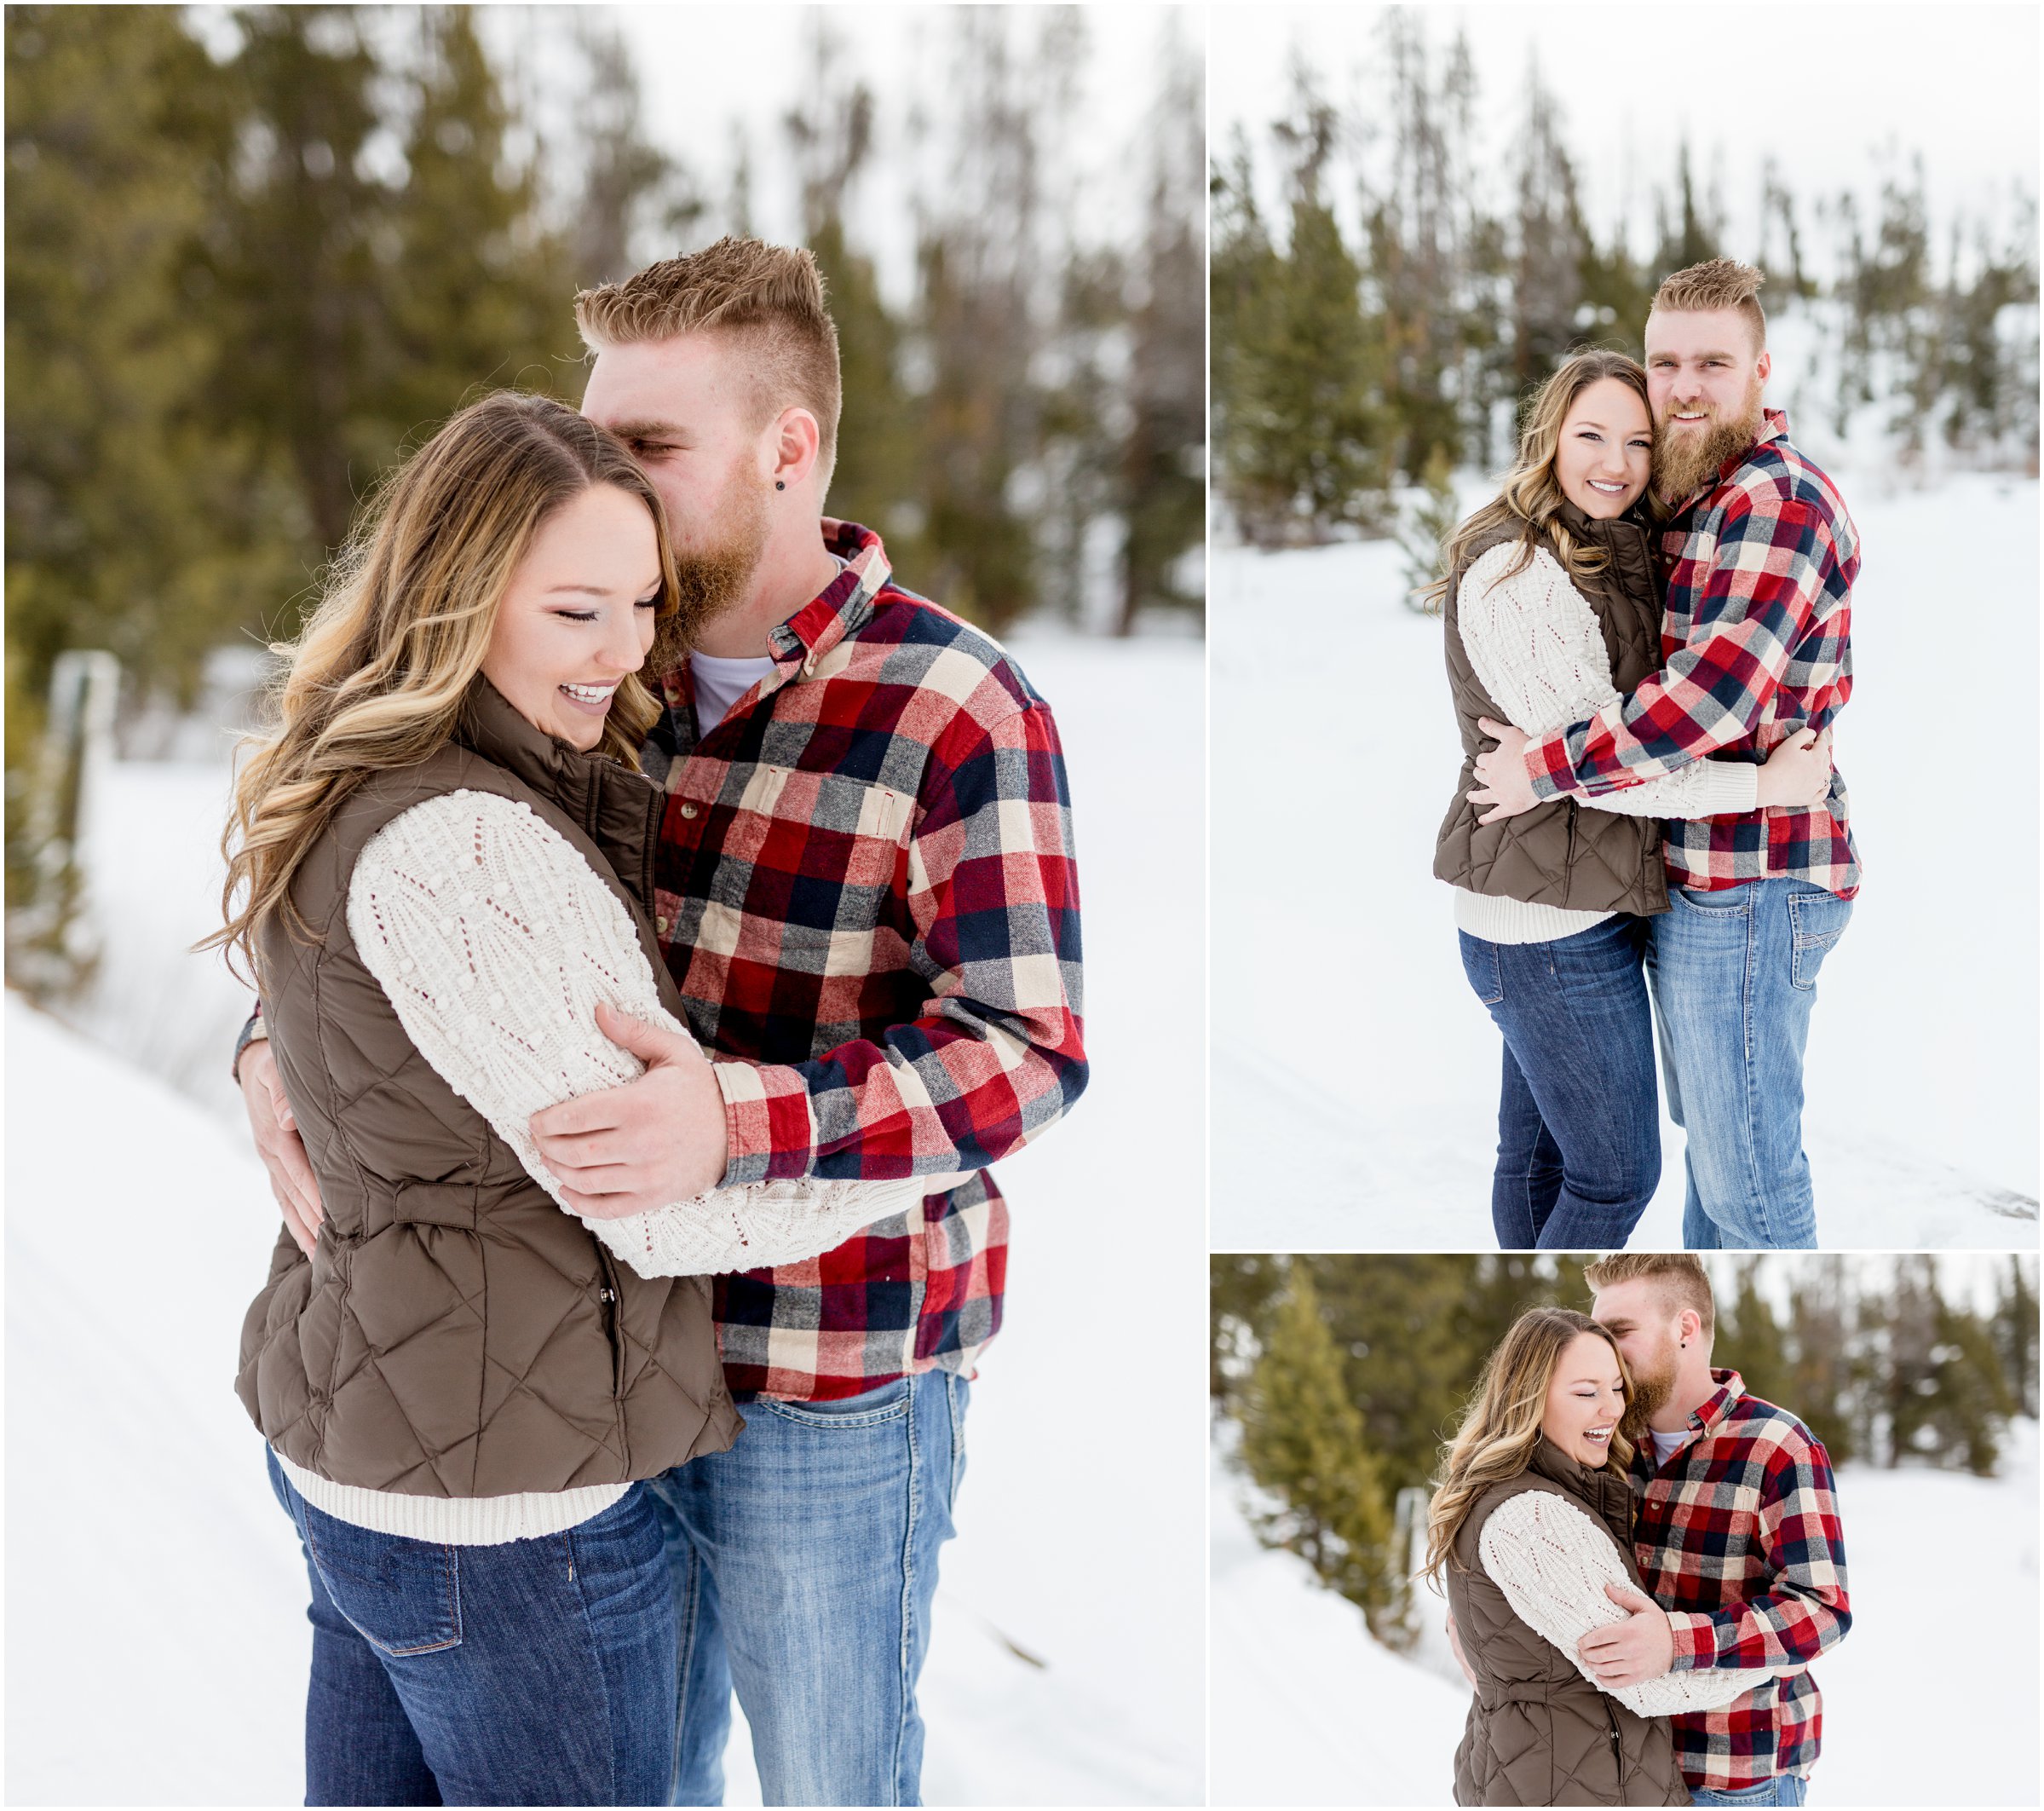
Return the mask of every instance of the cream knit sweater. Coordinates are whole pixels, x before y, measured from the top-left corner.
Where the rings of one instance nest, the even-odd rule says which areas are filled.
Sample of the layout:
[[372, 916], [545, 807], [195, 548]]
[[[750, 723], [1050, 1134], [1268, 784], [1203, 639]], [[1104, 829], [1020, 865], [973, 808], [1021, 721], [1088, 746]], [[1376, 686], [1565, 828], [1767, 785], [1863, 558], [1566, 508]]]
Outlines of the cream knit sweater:
[[[407, 1035], [435, 1070], [483, 1116], [557, 1203], [561, 1187], [531, 1139], [533, 1114], [577, 1094], [625, 1085], [643, 1073], [643, 1064], [596, 1031], [593, 1008], [602, 1000], [683, 1037], [688, 1030], [665, 1010], [629, 914], [581, 856], [527, 806], [491, 793], [461, 790], [420, 803], [393, 819], [364, 847], [351, 876], [347, 919], [358, 952], [391, 1001]], [[902, 1213], [959, 1179], [942, 1175], [876, 1181], [801, 1179], [728, 1187], [619, 1220], [584, 1219], [592, 1233], [642, 1275], [702, 1275], [794, 1263], [821, 1254], [870, 1223]], [[428, 1498], [337, 1485], [286, 1462], [285, 1473], [307, 1500], [329, 1514], [383, 1531], [452, 1544], [485, 1544], [557, 1531], [607, 1508], [625, 1494], [626, 1485], [483, 1499]]]
[[[1460, 634], [1477, 677], [1513, 725], [1534, 738], [1587, 718], [1619, 697], [1598, 617], [1551, 551], [1538, 549], [1525, 571], [1503, 577], [1518, 553], [1516, 543], [1488, 549], [1465, 572], [1456, 599]], [[1697, 761], [1665, 777], [1581, 801], [1585, 808], [1662, 818], [1696, 818], [1755, 810], [1758, 768], [1747, 763]], [[1536, 943], [1575, 934], [1614, 915], [1608, 912], [1570, 910], [1454, 889], [1456, 925], [1471, 936], [1500, 943]]]
[[1636, 1589], [1607, 1531], [1582, 1508], [1546, 1490], [1529, 1490], [1510, 1498], [1490, 1514], [1477, 1543], [1481, 1563], [1520, 1619], [1564, 1654], [1588, 1681], [1642, 1717], [1719, 1709], [1771, 1677], [1771, 1670], [1704, 1669], [1668, 1673], [1632, 1687], [1604, 1688], [1577, 1657], [1576, 1643], [1592, 1629], [1623, 1620], [1627, 1613], [1604, 1594], [1606, 1583]]

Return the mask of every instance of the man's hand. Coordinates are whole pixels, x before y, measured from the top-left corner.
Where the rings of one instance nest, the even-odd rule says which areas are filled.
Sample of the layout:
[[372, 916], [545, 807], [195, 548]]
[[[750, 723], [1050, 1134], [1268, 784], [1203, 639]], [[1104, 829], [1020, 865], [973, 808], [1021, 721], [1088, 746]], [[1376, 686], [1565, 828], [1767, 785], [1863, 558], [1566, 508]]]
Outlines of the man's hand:
[[1500, 745], [1476, 757], [1475, 771], [1480, 785], [1467, 795], [1473, 802], [1492, 807], [1477, 820], [1484, 824], [1524, 813], [1538, 804], [1523, 756], [1529, 739], [1513, 726], [1479, 718], [1479, 729]]
[[1756, 807], [1760, 808], [1791, 808], [1814, 809], [1826, 802], [1832, 776], [1832, 751], [1829, 730], [1819, 734], [1801, 726], [1776, 746], [1760, 769], [1756, 780]]
[[1460, 1640], [1458, 1629], [1451, 1611], [1447, 1617], [1446, 1628], [1453, 1654], [1465, 1679], [1472, 1689], [1477, 1688], [1478, 1681], [1466, 1658]]
[[303, 1252], [311, 1255], [324, 1216], [318, 1186], [280, 1081], [270, 1042], [266, 1038], [248, 1044], [240, 1057], [237, 1071], [257, 1152], [264, 1165], [287, 1230]]
[[724, 1103], [709, 1064], [694, 1041], [601, 1002], [596, 1008], [596, 1027], [607, 1037], [647, 1064], [646, 1073], [626, 1086], [573, 1098], [533, 1115], [529, 1126], [542, 1157], [562, 1184], [563, 1197], [576, 1213], [590, 1218], [618, 1219], [698, 1196], [719, 1185], [728, 1162]]
[[1673, 1634], [1667, 1615], [1653, 1600], [1630, 1588], [1608, 1583], [1604, 1590], [1612, 1601], [1630, 1612], [1626, 1620], [1592, 1630], [1578, 1643], [1578, 1655], [1602, 1687], [1609, 1689], [1633, 1686], [1667, 1674], [1674, 1654]]

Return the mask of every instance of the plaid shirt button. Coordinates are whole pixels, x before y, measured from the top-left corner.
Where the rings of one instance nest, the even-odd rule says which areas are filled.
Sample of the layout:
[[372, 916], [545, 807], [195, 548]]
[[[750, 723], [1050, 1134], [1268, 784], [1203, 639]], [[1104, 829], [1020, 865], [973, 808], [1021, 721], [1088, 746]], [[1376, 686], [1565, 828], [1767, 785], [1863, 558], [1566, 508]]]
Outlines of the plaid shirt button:
[[697, 809], [693, 804], [684, 803], [680, 809], [680, 816], [686, 820], [693, 820], [698, 815]]

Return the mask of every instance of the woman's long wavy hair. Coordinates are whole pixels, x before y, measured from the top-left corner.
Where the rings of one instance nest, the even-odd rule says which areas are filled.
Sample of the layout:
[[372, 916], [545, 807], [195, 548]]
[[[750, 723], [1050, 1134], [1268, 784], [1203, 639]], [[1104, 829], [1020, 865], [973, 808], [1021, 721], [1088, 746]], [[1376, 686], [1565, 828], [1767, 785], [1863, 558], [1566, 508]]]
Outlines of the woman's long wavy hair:
[[1454, 1541], [1477, 1499], [1492, 1485], [1517, 1476], [1528, 1468], [1541, 1435], [1545, 1406], [1555, 1369], [1563, 1352], [1581, 1334], [1590, 1333], [1609, 1343], [1623, 1381], [1626, 1407], [1611, 1439], [1605, 1468], [1624, 1477], [1632, 1460], [1634, 1392], [1630, 1373], [1610, 1334], [1586, 1315], [1561, 1307], [1534, 1307], [1523, 1312], [1487, 1359], [1478, 1386], [1459, 1427], [1445, 1446], [1428, 1517], [1428, 1550], [1420, 1576], [1435, 1580], [1452, 1560]]
[[[1634, 390], [1652, 421], [1644, 369], [1627, 355], [1612, 351], [1592, 349], [1570, 355], [1534, 395], [1522, 426], [1516, 459], [1501, 481], [1499, 495], [1457, 525], [1442, 544], [1440, 575], [1422, 594], [1428, 610], [1439, 610], [1476, 540], [1501, 525], [1511, 528], [1519, 544], [1514, 560], [1500, 581], [1524, 571], [1542, 545], [1553, 553], [1575, 582], [1602, 570], [1609, 557], [1604, 549], [1579, 545], [1558, 517], [1564, 495], [1554, 468], [1562, 427], [1579, 395], [1592, 384], [1609, 378], [1621, 381]], [[1650, 511], [1657, 506], [1650, 483], [1644, 500]]]
[[[270, 726], [242, 740], [230, 818], [221, 845], [227, 863], [222, 927], [196, 948], [224, 947], [259, 984], [256, 933], [276, 914], [297, 936], [314, 936], [290, 899], [290, 884], [308, 851], [346, 799], [372, 772], [419, 763], [448, 742], [480, 675], [504, 594], [544, 522], [594, 485], [611, 484], [643, 502], [655, 525], [662, 579], [654, 660], [671, 657], [668, 631], [678, 606], [673, 556], [658, 493], [620, 441], [570, 407], [538, 395], [501, 390], [463, 408], [383, 482], [327, 573], [320, 601], [296, 641], [273, 649], [289, 663], [269, 697]], [[616, 689], [597, 751], [636, 769], [639, 743], [660, 708], [642, 681], [630, 675]]]

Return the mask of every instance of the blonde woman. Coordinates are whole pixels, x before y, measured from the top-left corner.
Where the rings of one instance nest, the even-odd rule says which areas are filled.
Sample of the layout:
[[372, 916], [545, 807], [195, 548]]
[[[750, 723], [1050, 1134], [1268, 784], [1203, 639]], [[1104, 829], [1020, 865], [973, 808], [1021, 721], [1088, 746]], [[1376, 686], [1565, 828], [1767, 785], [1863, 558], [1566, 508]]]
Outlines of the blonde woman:
[[1446, 1449], [1429, 1515], [1426, 1577], [1445, 1588], [1461, 1658], [1476, 1692], [1455, 1762], [1455, 1801], [1461, 1805], [1683, 1805], [1691, 1802], [1674, 1755], [1667, 1716], [1726, 1704], [1771, 1675], [1765, 1671], [1687, 1670], [1622, 1688], [1605, 1689], [1576, 1652], [1584, 1635], [1627, 1614], [1620, 1599], [1644, 1597], [1632, 1540], [1632, 1500], [1627, 1475], [1636, 1427], [1631, 1378], [1611, 1335], [1586, 1316], [1563, 1308], [1534, 1308], [1521, 1315], [1488, 1359], [1474, 1399]]
[[1621, 1248], [1657, 1187], [1660, 1156], [1653, 1031], [1643, 966], [1646, 918], [1669, 908], [1661, 821], [1809, 803], [1822, 797], [1830, 776], [1828, 746], [1806, 732], [1788, 738], [1765, 763], [1706, 760], [1584, 804], [1572, 796], [1505, 819], [1476, 802], [1475, 758], [1492, 742], [1483, 724], [1506, 722], [1534, 737], [1590, 717], [1659, 669], [1663, 582], [1646, 497], [1655, 439], [1644, 369], [1621, 354], [1591, 350], [1569, 356], [1531, 401], [1514, 464], [1497, 497], [1460, 524], [1443, 548], [1444, 575], [1429, 594], [1444, 610], [1448, 669], [1465, 759], [1437, 841], [1434, 874], [1451, 885], [1465, 974], [1504, 1037], [1503, 1075], [1492, 1206], [1500, 1248]]
[[607, 1223], [575, 1217], [530, 1138], [531, 1115], [567, 1096], [630, 1081], [641, 1065], [598, 1030], [597, 1007], [683, 1030], [647, 908], [660, 799], [635, 753], [657, 707], [636, 676], [678, 599], [659, 499], [620, 443], [570, 409], [538, 397], [497, 394], [456, 415], [384, 487], [291, 655], [273, 730], [250, 747], [237, 781], [222, 943], [253, 966], [270, 1057], [310, 1162], [324, 1219], [287, 1227], [243, 1328], [239, 1393], [269, 1445], [270, 1476], [308, 1555], [315, 1637], [306, 1730], [308, 1803], [664, 1803], [675, 1746], [677, 1629], [660, 1529], [639, 1480], [730, 1444], [741, 1427], [718, 1364], [705, 1273], [814, 1256], [925, 1185], [787, 1182], [725, 1191]]

